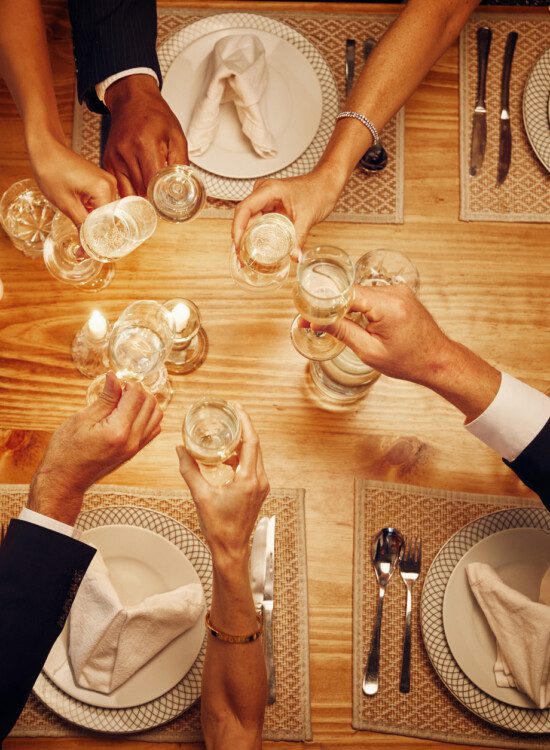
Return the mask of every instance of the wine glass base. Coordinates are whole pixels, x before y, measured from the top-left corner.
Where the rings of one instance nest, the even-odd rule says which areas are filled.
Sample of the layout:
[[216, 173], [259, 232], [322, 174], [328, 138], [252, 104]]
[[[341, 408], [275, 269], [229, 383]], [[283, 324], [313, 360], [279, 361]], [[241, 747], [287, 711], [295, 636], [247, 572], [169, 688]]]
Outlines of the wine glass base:
[[290, 266], [290, 259], [286, 265], [276, 273], [259, 273], [240, 263], [236, 250], [233, 247], [230, 252], [229, 265], [230, 274], [233, 281], [237, 286], [252, 295], [259, 295], [279, 289], [284, 283], [289, 274]]
[[179, 350], [173, 347], [169, 358], [165, 362], [166, 367], [169, 372], [173, 374], [187, 374], [199, 368], [205, 360], [208, 352], [208, 338], [206, 333], [202, 327], [201, 327], [196, 335], [185, 348]]
[[213, 486], [223, 486], [228, 484], [234, 480], [235, 472], [231, 466], [227, 464], [222, 463], [214, 466], [199, 464], [201, 473], [206, 480]]
[[161, 388], [153, 393], [162, 411], [165, 412], [172, 398], [173, 394], [173, 389], [168, 378]]
[[304, 319], [298, 316], [293, 321], [291, 327], [290, 332], [293, 345], [300, 354], [310, 360], [317, 361], [323, 361], [332, 359], [342, 352], [345, 348], [345, 344], [329, 334], [324, 332], [317, 333], [312, 329], [303, 326]]

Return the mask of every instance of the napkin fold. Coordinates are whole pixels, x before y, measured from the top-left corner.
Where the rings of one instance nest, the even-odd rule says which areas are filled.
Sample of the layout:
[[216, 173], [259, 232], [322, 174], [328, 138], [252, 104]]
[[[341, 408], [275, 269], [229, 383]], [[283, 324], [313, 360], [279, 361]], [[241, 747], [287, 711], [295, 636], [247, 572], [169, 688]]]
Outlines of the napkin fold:
[[[547, 708], [550, 704], [550, 602], [534, 602], [524, 595], [507, 586], [493, 569], [487, 564], [478, 562], [467, 565], [468, 581], [476, 599], [484, 614], [497, 642], [497, 656], [494, 667], [496, 684], [502, 687], [514, 687], [528, 695], [539, 708]], [[546, 594], [550, 582], [549, 571], [545, 576], [541, 585], [541, 593]]]
[[108, 694], [119, 687], [175, 638], [190, 628], [202, 613], [205, 603], [202, 587], [197, 583], [187, 585], [165, 593], [149, 596], [139, 604], [127, 607], [122, 605], [110, 579], [109, 571], [99, 552], [97, 552], [81, 584], [72, 606], [69, 625], [69, 655], [75, 680], [80, 687]]
[[247, 34], [226, 36], [216, 43], [210, 56], [206, 77], [206, 85], [194, 108], [188, 132], [189, 152], [192, 157], [203, 154], [212, 143], [218, 126], [220, 105], [229, 101], [234, 102], [243, 132], [250, 140], [254, 149], [258, 155], [265, 158], [277, 154], [276, 143], [264, 120], [259, 103], [267, 87], [268, 75], [264, 48], [257, 36]]

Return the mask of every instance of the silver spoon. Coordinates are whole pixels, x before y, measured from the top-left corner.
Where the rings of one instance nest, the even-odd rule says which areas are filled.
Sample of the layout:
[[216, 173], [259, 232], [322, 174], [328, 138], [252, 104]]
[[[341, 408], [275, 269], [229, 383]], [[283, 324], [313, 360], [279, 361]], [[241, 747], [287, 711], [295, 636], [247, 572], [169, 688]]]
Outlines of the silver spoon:
[[[388, 160], [388, 155], [380, 141], [378, 141], [371, 146], [360, 159], [359, 166], [365, 171], [381, 171], [386, 167]], [[370, 36], [363, 44], [363, 58], [365, 62], [376, 45], [376, 40]]]
[[365, 694], [371, 696], [377, 694], [379, 681], [380, 639], [384, 597], [386, 587], [398, 563], [400, 553], [405, 539], [398, 530], [390, 527], [382, 529], [373, 539], [371, 545], [371, 560], [379, 585], [379, 592], [376, 616], [371, 640], [371, 644], [363, 679], [362, 689]]

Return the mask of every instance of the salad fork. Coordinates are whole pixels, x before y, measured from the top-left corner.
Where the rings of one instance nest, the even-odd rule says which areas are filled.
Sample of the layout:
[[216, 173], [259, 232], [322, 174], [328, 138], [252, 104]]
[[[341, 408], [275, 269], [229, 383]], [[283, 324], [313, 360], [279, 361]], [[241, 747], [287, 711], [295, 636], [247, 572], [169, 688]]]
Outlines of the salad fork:
[[408, 693], [410, 690], [410, 669], [411, 647], [411, 626], [412, 604], [412, 588], [419, 576], [421, 568], [421, 560], [422, 544], [420, 539], [416, 538], [412, 541], [406, 539], [400, 556], [399, 563], [400, 575], [407, 589], [405, 623], [400, 683], [400, 693]]

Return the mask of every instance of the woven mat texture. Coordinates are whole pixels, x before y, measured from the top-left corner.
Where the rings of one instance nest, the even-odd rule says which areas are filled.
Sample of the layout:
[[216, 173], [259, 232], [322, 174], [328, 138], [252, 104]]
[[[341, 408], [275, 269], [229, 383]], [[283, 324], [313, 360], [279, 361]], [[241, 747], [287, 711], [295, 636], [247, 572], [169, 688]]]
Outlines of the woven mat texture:
[[[541, 506], [537, 501], [526, 498], [468, 494], [371, 481], [356, 480], [355, 500], [353, 651], [353, 728], [451, 742], [506, 748], [550, 749], [550, 735], [532, 736], [498, 730], [468, 711], [447, 690], [436, 674], [423, 647], [420, 625], [420, 598], [425, 576], [434, 557], [445, 542], [462, 527], [481, 516], [512, 506]], [[390, 582], [384, 606], [381, 653], [380, 688], [376, 697], [364, 697], [361, 687], [363, 670], [368, 655], [378, 593], [377, 583], [370, 562], [370, 541], [377, 531], [386, 526], [395, 526], [406, 536], [422, 538], [422, 572], [413, 590], [411, 670], [411, 691], [407, 696], [399, 693], [399, 684], [406, 588], [398, 578]]]
[[[464, 28], [460, 38], [460, 172], [461, 196], [460, 219], [471, 221], [550, 222], [550, 174], [539, 161], [529, 143], [523, 121], [523, 91], [530, 72], [540, 56], [550, 45], [550, 17], [534, 14], [475, 14]], [[481, 170], [475, 178], [469, 175], [472, 123], [476, 97], [477, 75], [477, 58], [476, 31], [480, 25], [486, 25], [493, 29], [487, 77], [487, 142], [484, 160]], [[510, 116], [512, 140], [511, 168], [505, 181], [499, 188], [496, 183], [499, 145], [500, 105], [501, 78], [504, 49], [507, 35], [511, 30], [519, 33], [512, 65], [510, 93]]]
[[[329, 219], [339, 221], [383, 223], [403, 223], [403, 169], [404, 114], [402, 109], [385, 127], [383, 133], [383, 143], [390, 156], [386, 169], [379, 173], [366, 174], [356, 169], [349, 181]], [[357, 39], [356, 68], [356, 79], [361, 67], [362, 41], [368, 37], [380, 38], [395, 17], [388, 15], [333, 14], [314, 12], [306, 14], [287, 11], [264, 14], [287, 24], [307, 38], [323, 55], [333, 74], [337, 84], [341, 105], [345, 99], [345, 85], [344, 64], [346, 38]], [[73, 147], [89, 159], [99, 164], [100, 142], [100, 116], [90, 112], [76, 103], [73, 127]], [[183, 27], [214, 13], [210, 11], [158, 9], [158, 45], [162, 44], [168, 37]], [[226, 218], [232, 216], [235, 202], [209, 198], [207, 206], [202, 215], [208, 217]]]
[[[275, 609], [273, 618], [275, 667], [277, 679], [277, 701], [266, 709], [264, 738], [275, 740], [310, 740], [311, 736], [307, 602], [307, 581], [303, 491], [291, 489], [272, 490], [259, 515], [276, 515]], [[186, 491], [146, 490], [136, 488], [99, 485], [92, 488], [86, 495], [83, 510], [112, 506], [142, 506], [168, 515], [184, 525], [203, 540], [192, 501]], [[75, 727], [59, 718], [31, 695], [21, 716], [11, 733], [12, 737], [48, 737], [89, 736], [93, 733]], [[163, 742], [187, 742], [201, 740], [200, 707], [198, 702], [180, 717], [167, 725], [141, 734], [133, 735], [134, 739]], [[0, 485], [0, 524], [18, 515], [27, 498], [28, 485]]]

